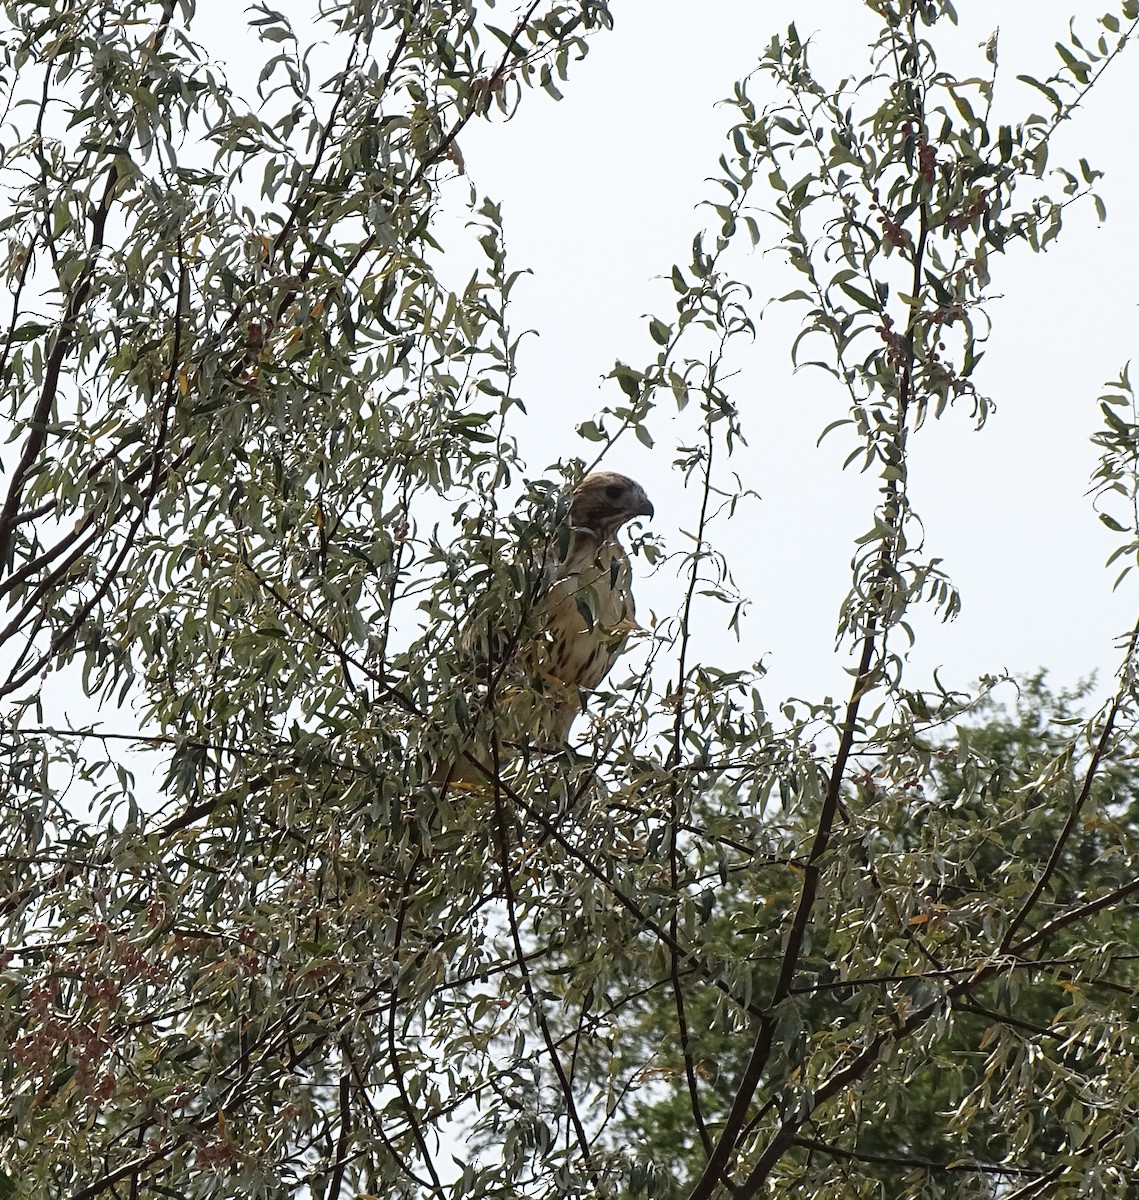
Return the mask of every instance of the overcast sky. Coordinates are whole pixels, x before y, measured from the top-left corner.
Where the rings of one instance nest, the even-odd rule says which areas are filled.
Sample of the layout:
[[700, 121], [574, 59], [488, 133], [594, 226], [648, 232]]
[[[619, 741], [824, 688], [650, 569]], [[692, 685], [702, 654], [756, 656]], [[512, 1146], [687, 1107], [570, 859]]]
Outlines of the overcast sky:
[[[1022, 248], [994, 264], [993, 334], [976, 383], [996, 401], [996, 412], [979, 433], [963, 411], [927, 426], [912, 443], [911, 494], [926, 531], [926, 553], [940, 557], [963, 594], [963, 613], [946, 627], [927, 608], [914, 613], [919, 636], [908, 686], [926, 686], [935, 667], [950, 686], [967, 686], [982, 673], [1027, 673], [1045, 665], [1061, 685], [1098, 671], [1103, 691], [1118, 665], [1117, 644], [1139, 604], [1134, 578], [1114, 593], [1104, 561], [1117, 542], [1097, 520], [1087, 493], [1101, 386], [1136, 352], [1139, 250], [1133, 116], [1139, 109], [1139, 47], [1107, 72], [1081, 115], [1058, 137], [1054, 161], [1085, 156], [1101, 170], [1109, 221], [1100, 228], [1090, 204], [1070, 214], [1060, 243], [1040, 257]], [[532, 475], [542, 475], [549, 464], [596, 451], [574, 429], [620, 395], [603, 377], [617, 359], [644, 364], [653, 356], [644, 314], [671, 315], [674, 293], [663, 277], [687, 255], [734, 110], [719, 103], [791, 20], [813, 41], [816, 71], [831, 78], [864, 74], [876, 21], [859, 0], [614, 0], [615, 31], [595, 37], [587, 60], [575, 66], [561, 102], [530, 92], [512, 122], [471, 123], [460, 141], [468, 178], [502, 205], [511, 265], [531, 271], [514, 293], [513, 330], [534, 329], [521, 354], [518, 386], [531, 418], [515, 428]], [[816, 447], [819, 431], [845, 411], [843, 395], [821, 371], [790, 372], [789, 355], [800, 312], [770, 308], [731, 388], [751, 446], [727, 465], [761, 496], [713, 533], [750, 605], [739, 643], [726, 627], [728, 611], [709, 601], [697, 614], [699, 656], [723, 668], [764, 660], [768, 709], [788, 697], [846, 696], [850, 651], [835, 652], [834, 634], [856, 537], [870, 527], [877, 480], [839, 467], [851, 445], [842, 433]], [[1011, 114], [1037, 105], [1016, 74], [1049, 75], [1073, 8], [1056, 0], [996, 4], [960, 0], [961, 27], [942, 50], [942, 64], [962, 76], [985, 73], [981, 45], [1001, 22], [999, 94]], [[655, 529], [670, 550], [683, 549], [699, 503], [671, 467], [675, 445], [692, 432], [666, 404], [653, 417], [654, 449], [624, 441], [605, 461], [644, 482], [656, 506]], [[194, 26], [238, 91], [246, 92], [265, 55], [233, 35], [241, 14], [206, 1]], [[667, 617], [679, 604], [681, 584], [667, 569], [651, 577], [639, 560], [638, 613]], [[763, 243], [745, 264], [756, 313], [789, 285]], [[302, 43], [328, 35], [313, 19], [316, 0], [281, 0]], [[462, 245], [466, 181], [458, 181], [447, 244]], [[455, 282], [465, 278], [472, 260], [455, 249]], [[1085, 6], [1077, 29], [1088, 29], [1103, 5]]]
[[[1136, 353], [1139, 251], [1134, 115], [1139, 111], [1139, 47], [1111, 67], [1080, 115], [1058, 137], [1053, 161], [1086, 157], [1105, 174], [1108, 222], [1100, 228], [1090, 204], [1069, 214], [1061, 241], [1041, 257], [1022, 249], [994, 262], [993, 334], [976, 383], [996, 401], [996, 412], [979, 433], [963, 411], [928, 424], [912, 443], [911, 494], [926, 531], [926, 553], [941, 557], [964, 597], [961, 617], [943, 627], [928, 608], [915, 614], [919, 637], [908, 687], [926, 686], [935, 667], [950, 686], [967, 686], [982, 673], [1025, 673], [1046, 666], [1060, 685], [1098, 671], [1103, 692], [1118, 664], [1117, 644], [1139, 605], [1134, 576], [1113, 594], [1114, 571], [1103, 566], [1117, 540], [1100, 525], [1087, 495], [1101, 387]], [[468, 178], [502, 205], [511, 266], [530, 270], [513, 296], [513, 330], [534, 329], [522, 348], [518, 388], [531, 416], [515, 428], [532, 475], [574, 455], [589, 459], [597, 447], [576, 437], [576, 426], [619, 398], [615, 383], [601, 383], [616, 359], [643, 364], [654, 355], [644, 314], [671, 315], [674, 293], [665, 278], [674, 262], [685, 262], [733, 112], [719, 102], [792, 18], [814, 45], [816, 70], [832, 78], [863, 74], [876, 23], [859, 0], [700, 0], [614, 0], [615, 31], [594, 38], [590, 55], [573, 70], [562, 102], [528, 92], [515, 119], [468, 125], [460, 141]], [[786, 697], [846, 696], [850, 651], [834, 652], [834, 632], [856, 537], [870, 526], [877, 480], [839, 467], [851, 444], [841, 433], [816, 447], [819, 431], [845, 411], [844, 399], [828, 375], [790, 371], [789, 355], [800, 312], [769, 308], [731, 386], [751, 446], [728, 463], [760, 497], [714, 531], [715, 546], [727, 555], [739, 589], [752, 600], [739, 643], [726, 627], [728, 611], [709, 601], [697, 614], [699, 657], [722, 668], [763, 660], [769, 671], [763, 694], [771, 711]], [[960, 1], [961, 26], [942, 55], [943, 65], [963, 76], [984, 73], [982, 50], [997, 13], [1001, 23], [999, 84], [1009, 113], [1037, 106], [1016, 74], [1048, 75], [1058, 62], [1053, 43], [1066, 35], [1070, 7], [1055, 0], [1001, 4]], [[685, 548], [682, 530], [694, 530], [698, 497], [671, 467], [676, 443], [692, 432], [666, 404], [653, 416], [654, 449], [623, 441], [605, 461], [644, 483], [656, 506], [655, 530], [671, 550]], [[234, 35], [240, 12], [204, 2], [194, 26], [238, 91], [247, 94], [265, 53]], [[673, 571], [650, 575], [640, 559], [637, 593], [641, 619], [675, 612], [682, 591]], [[789, 288], [763, 242], [744, 264], [758, 315], [767, 300]], [[312, 16], [317, 0], [283, 0], [302, 42], [328, 36]], [[459, 180], [444, 242], [459, 248], [466, 239]], [[464, 279], [472, 261], [455, 248], [455, 282]], [[1085, 6], [1080, 28], [1088, 28], [1103, 5]]]
[[[975, 433], [965, 411], [931, 424], [913, 441], [912, 498], [927, 530], [926, 553], [940, 556], [963, 594], [963, 613], [945, 628], [925, 609], [910, 687], [923, 684], [934, 666], [948, 683], [962, 686], [983, 672], [1050, 670], [1058, 684], [1098, 671], [1105, 686], [1117, 666], [1117, 638], [1132, 622], [1137, 596], [1130, 578], [1115, 594], [1104, 561], [1116, 543], [1097, 519], [1086, 493], [1096, 454], [1088, 439], [1096, 426], [1100, 389], [1136, 350], [1137, 240], [1133, 118], [1139, 107], [1139, 62], [1124, 57], [1109, 70], [1084, 110], [1057, 141], [1053, 162], [1084, 156], [1106, 173], [1107, 224], [1100, 228], [1090, 204], [1070, 214], [1060, 242], [1041, 257], [1021, 248], [994, 263], [993, 336], [976, 382], [998, 406], [984, 430]], [[516, 291], [512, 325], [538, 331], [522, 351], [519, 389], [533, 418], [520, 434], [533, 473], [561, 457], [592, 452], [573, 430], [602, 404], [619, 400], [615, 384], [600, 382], [615, 360], [646, 363], [653, 353], [642, 314], [670, 315], [673, 289], [659, 278], [685, 259], [734, 110], [718, 103], [791, 19], [815, 44], [816, 69], [832, 78], [864, 74], [876, 21], [858, 1], [703, 0], [696, 10], [682, 0], [616, 0], [616, 30], [594, 40], [591, 54], [572, 74], [561, 103], [529, 94], [512, 122], [469, 127], [461, 141], [468, 173], [478, 187], [502, 203], [511, 262], [534, 273]], [[848, 654], [832, 652], [837, 611], [848, 586], [853, 539], [870, 526], [875, 481], [838, 469], [851, 444], [840, 435], [816, 447], [818, 432], [843, 411], [843, 397], [825, 374], [789, 371], [789, 351], [800, 313], [770, 310], [732, 388], [751, 446], [731, 464], [762, 497], [714, 535], [752, 605], [739, 647], [723, 626], [728, 613], [711, 603], [703, 611], [704, 653], [717, 663], [766, 660], [768, 706], [785, 696], [845, 695]], [[982, 45], [1001, 21], [999, 94], [1010, 113], [1042, 107], [1015, 75], [1048, 76], [1059, 63], [1053, 43], [1065, 37], [1072, 7], [1055, 1], [996, 5], [962, 1], [961, 23], [941, 61], [962, 76], [985, 73]], [[698, 496], [683, 491], [670, 465], [679, 430], [667, 407], [652, 422], [657, 445], [649, 451], [630, 439], [606, 460], [644, 482], [657, 506], [656, 528], [676, 549], [678, 528], [693, 529]], [[789, 285], [762, 244], [746, 269], [759, 308]], [[639, 583], [639, 606], [667, 614], [678, 600], [676, 583], [658, 576]], [[1089, 30], [1103, 6], [1085, 6], [1076, 28]]]

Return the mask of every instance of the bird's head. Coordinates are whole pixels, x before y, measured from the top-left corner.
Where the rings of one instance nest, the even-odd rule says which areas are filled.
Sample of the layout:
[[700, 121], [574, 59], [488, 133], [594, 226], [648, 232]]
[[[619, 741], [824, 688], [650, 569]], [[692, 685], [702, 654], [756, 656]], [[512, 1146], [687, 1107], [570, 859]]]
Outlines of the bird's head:
[[642, 486], [626, 476], [612, 472], [596, 472], [585, 477], [573, 492], [570, 514], [571, 527], [588, 529], [604, 540], [613, 536], [624, 523], [637, 516], [653, 517], [654, 509]]

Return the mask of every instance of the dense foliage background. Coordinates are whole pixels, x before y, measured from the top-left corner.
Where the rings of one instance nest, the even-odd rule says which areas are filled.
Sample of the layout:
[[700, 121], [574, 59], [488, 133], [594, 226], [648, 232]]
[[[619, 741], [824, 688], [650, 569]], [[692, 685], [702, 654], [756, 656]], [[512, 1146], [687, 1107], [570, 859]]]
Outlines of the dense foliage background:
[[[501, 211], [465, 174], [463, 130], [490, 121], [503, 139], [535, 88], [558, 96], [621, 7], [585, 0], [505, 8], [474, 0], [321, 1], [303, 26], [260, 4], [247, 13], [262, 58], [247, 92], [231, 87], [199, 43], [193, 0], [6, 0], [2, 21], [0, 227], [8, 248], [0, 362], [6, 439], [0, 529], [0, 768], [2, 772], [0, 1196], [505, 1196], [1118, 1197], [1139, 1192], [1135, 758], [1137, 628], [1127, 633], [1108, 701], [987, 677], [969, 694], [911, 677], [905, 652], [921, 605], [951, 619], [960, 601], [910, 503], [910, 448], [951, 406], [982, 425], [991, 408], [976, 376], [1005, 259], [1047, 247], [1076, 203], [1095, 211], [1096, 168], [1051, 162], [1052, 137], [1136, 35], [1135, 0], [1071, 33], [1057, 61], [997, 100], [995, 37], [960, 74], [938, 64], [949, 1], [869, 3], [881, 26], [841, 80], [820, 79], [794, 26], [757, 49], [757, 71], [736, 85], [728, 144], [712, 148], [711, 219], [681, 256], [663, 251], [676, 307], [647, 319], [647, 355], [614, 365], [607, 402], [558, 464], [529, 463], [509, 301], [520, 268], [505, 257]], [[790, 355], [829, 373], [848, 413], [827, 431], [880, 486], [856, 549], [837, 632], [851, 659], [848, 697], [765, 698], [761, 671], [707, 660], [699, 634], [709, 606], [739, 629], [730, 553], [749, 553], [737, 505], [756, 483], [731, 471], [747, 423], [733, 393], [733, 355], [768, 302], [740, 248], [776, 248], [801, 282], [779, 298], [802, 318]], [[518, 628], [534, 569], [565, 534], [566, 489], [597, 461], [618, 469], [621, 441], [653, 445], [665, 416], [681, 410], [694, 433], [675, 453], [676, 482], [696, 497], [697, 527], [634, 534], [635, 562], [681, 580], [679, 609], [656, 620], [557, 753], [515, 756], [479, 786], [439, 787], [432, 774], [489, 724], [498, 696], [458, 637], [472, 613]], [[1134, 396], [1125, 370], [1103, 394], [1096, 499], [1125, 573], [1139, 549]], [[470, 224], [468, 283], [443, 283], [437, 220], [460, 191]]]

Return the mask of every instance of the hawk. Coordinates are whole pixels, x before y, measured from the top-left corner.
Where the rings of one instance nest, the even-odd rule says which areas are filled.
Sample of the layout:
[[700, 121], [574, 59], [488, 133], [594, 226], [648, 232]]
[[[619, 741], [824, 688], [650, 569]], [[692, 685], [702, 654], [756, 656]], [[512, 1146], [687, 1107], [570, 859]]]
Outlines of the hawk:
[[[581, 695], [598, 687], [622, 652], [628, 634], [636, 628], [630, 561], [617, 535], [622, 526], [637, 516], [652, 517], [655, 511], [643, 488], [630, 478], [614, 472], [597, 472], [584, 477], [572, 494], [564, 556], [543, 564], [519, 629], [502, 629], [491, 614], [481, 614], [463, 633], [463, 646], [484, 664], [486, 679], [496, 681], [491, 693], [500, 761], [531, 749], [546, 751], [564, 742], [581, 707]], [[472, 782], [484, 777], [474, 764], [464, 759], [436, 772], [434, 782]], [[489, 767], [485, 735], [466, 751]]]

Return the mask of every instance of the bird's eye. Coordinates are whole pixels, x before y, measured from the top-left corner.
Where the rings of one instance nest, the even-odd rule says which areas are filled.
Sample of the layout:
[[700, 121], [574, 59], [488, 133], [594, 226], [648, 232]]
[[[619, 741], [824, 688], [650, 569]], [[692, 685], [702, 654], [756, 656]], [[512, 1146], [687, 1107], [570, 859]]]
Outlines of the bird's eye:
[[624, 488], [620, 485], [612, 484], [606, 487], [606, 496], [612, 500], [616, 500], [620, 498], [623, 493]]

